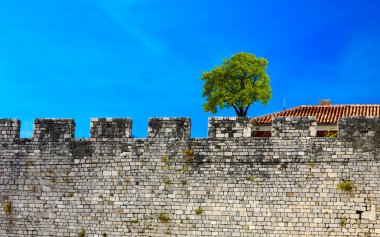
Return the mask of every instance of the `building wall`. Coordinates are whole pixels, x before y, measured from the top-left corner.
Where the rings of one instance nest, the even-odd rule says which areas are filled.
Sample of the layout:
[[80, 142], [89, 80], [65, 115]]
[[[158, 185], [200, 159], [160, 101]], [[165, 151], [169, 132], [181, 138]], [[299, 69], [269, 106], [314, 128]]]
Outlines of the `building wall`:
[[209, 123], [209, 138], [190, 139], [191, 121], [185, 118], [156, 118], [149, 121], [148, 137], [143, 139], [131, 138], [132, 124], [131, 119], [92, 119], [89, 139], [74, 139], [75, 121], [62, 119], [35, 119], [34, 137], [30, 139], [19, 138], [19, 120], [0, 119], [0, 204], [2, 208], [0, 216], [0, 236], [380, 236], [380, 119], [367, 117], [345, 118], [339, 122], [339, 138], [329, 138], [315, 137], [315, 117], [274, 117], [271, 137], [262, 138], [250, 137], [249, 119], [235, 118], [210, 118]]

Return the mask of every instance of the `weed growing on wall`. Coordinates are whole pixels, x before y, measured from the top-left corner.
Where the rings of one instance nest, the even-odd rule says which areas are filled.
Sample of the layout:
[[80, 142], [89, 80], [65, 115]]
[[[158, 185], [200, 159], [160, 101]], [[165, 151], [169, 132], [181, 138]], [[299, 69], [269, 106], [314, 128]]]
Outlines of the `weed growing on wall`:
[[158, 220], [163, 223], [168, 223], [170, 220], [170, 218], [168, 217], [169, 216], [163, 213], [160, 213], [159, 217], [158, 215]]
[[328, 138], [336, 138], [337, 136], [337, 132], [336, 131], [332, 131], [333, 128], [329, 128], [328, 131], [327, 131], [325, 136]]
[[173, 183], [168, 179], [164, 179], [163, 182], [165, 186], [168, 186]]
[[28, 168], [31, 167], [35, 166], [34, 162], [32, 161], [27, 161], [26, 164]]
[[344, 181], [338, 184], [337, 189], [342, 191], [343, 192], [348, 193], [352, 193], [354, 188], [354, 186], [352, 182], [348, 180]]
[[45, 169], [45, 173], [48, 175], [52, 175], [54, 173], [54, 169], [51, 167]]
[[184, 175], [185, 174], [189, 172], [189, 168], [190, 167], [186, 166], [182, 168], [181, 171]]
[[127, 189], [128, 187], [131, 182], [131, 178], [127, 176], [124, 178], [125, 186]]
[[5, 203], [3, 205], [3, 211], [6, 215], [10, 215], [12, 211], [12, 203], [9, 201], [5, 201]]
[[193, 160], [194, 156], [194, 150], [192, 148], [188, 148], [184, 150], [184, 161], [187, 163], [189, 163]]
[[343, 216], [340, 218], [339, 224], [341, 228], [342, 226], [342, 228], [346, 225], [347, 221], [347, 218]]
[[164, 155], [161, 159], [162, 162], [166, 164], [164, 165], [168, 165], [168, 164], [170, 160], [169, 156], [168, 155]]
[[202, 215], [203, 211], [200, 206], [199, 208], [195, 209], [195, 214], [198, 215]]
[[79, 231], [78, 234], [79, 237], [85, 237], [85, 229], [84, 231], [83, 229]]
[[253, 182], [255, 180], [255, 176], [253, 175], [252, 174], [249, 178], [249, 181]]
[[137, 219], [135, 219], [130, 222], [136, 224], [139, 223], [139, 220]]
[[32, 192], [36, 192], [37, 188], [37, 185], [33, 184], [34, 185], [31, 185], [30, 189]]

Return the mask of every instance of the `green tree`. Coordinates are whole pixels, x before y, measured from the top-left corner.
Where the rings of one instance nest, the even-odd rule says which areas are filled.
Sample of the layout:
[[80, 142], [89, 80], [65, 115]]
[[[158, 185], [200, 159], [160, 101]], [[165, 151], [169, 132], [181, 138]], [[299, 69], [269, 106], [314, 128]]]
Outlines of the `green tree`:
[[203, 106], [203, 109], [207, 112], [211, 112], [215, 114], [218, 106], [222, 109], [226, 107], [228, 108], [233, 107], [237, 116], [245, 117], [250, 106], [255, 102], [260, 102], [265, 105], [272, 96], [269, 77], [266, 72], [268, 61], [264, 58], [256, 58], [255, 55], [243, 52], [241, 52], [234, 55], [229, 59], [223, 60], [223, 64], [221, 66], [217, 66], [211, 71], [202, 73], [201, 80], [205, 81], [203, 87], [204, 89], [202, 97], [206, 97], [206, 102]]

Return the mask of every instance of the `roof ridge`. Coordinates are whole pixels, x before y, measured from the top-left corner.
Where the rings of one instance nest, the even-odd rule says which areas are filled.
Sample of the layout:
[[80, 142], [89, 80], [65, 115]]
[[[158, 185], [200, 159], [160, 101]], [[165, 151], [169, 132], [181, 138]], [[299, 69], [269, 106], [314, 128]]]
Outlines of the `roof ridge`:
[[[312, 106], [317, 107], [326, 107], [341, 106], [380, 106], [380, 104], [333, 104], [329, 105], [300, 105], [303, 107], [308, 107]], [[297, 107], [292, 107], [295, 108]]]
[[257, 118], [255, 119], [262, 117], [268, 116], [280, 113], [285, 111], [289, 111], [294, 110], [298, 108], [300, 108], [304, 105], [299, 105], [301, 106], [298, 106], [287, 109], [277, 112], [275, 112], [268, 114], [263, 115], [255, 117], [253, 118]]
[[[380, 104], [336, 104], [332, 105], [301, 105], [280, 111], [251, 118], [256, 120], [260, 123], [271, 123], [272, 117], [285, 116], [313, 116], [317, 117], [318, 123], [334, 123], [343, 116], [380, 116]], [[346, 112], [349, 111], [355, 111], [353, 112]]]

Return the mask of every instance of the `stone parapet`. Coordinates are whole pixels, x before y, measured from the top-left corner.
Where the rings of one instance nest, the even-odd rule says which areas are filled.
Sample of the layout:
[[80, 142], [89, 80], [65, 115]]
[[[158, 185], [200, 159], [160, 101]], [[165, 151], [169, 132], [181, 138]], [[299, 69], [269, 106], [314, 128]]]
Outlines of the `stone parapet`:
[[251, 137], [252, 129], [252, 118], [246, 117], [210, 117], [208, 120], [208, 138], [232, 138]]
[[148, 138], [175, 138], [187, 140], [190, 139], [191, 129], [191, 119], [187, 118], [151, 118], [149, 119], [148, 130]]
[[0, 119], [0, 141], [12, 141], [20, 137], [20, 124], [21, 124], [20, 120], [14, 119]]
[[34, 120], [34, 126], [33, 139], [38, 141], [51, 142], [64, 142], [65, 140], [74, 138], [75, 130], [75, 123], [73, 119], [39, 119], [39, 118]]
[[91, 118], [90, 133], [90, 138], [128, 138], [132, 137], [132, 120], [127, 118], [93, 118], [92, 120]]
[[380, 147], [380, 117], [370, 117], [358, 116], [356, 117], [343, 117], [338, 123], [338, 128], [339, 140], [347, 142], [353, 142], [356, 148], [365, 148]]
[[293, 139], [299, 137], [316, 137], [316, 128], [317, 126], [316, 117], [272, 117], [272, 137], [277, 137]]

